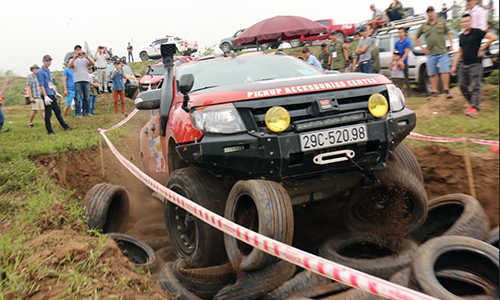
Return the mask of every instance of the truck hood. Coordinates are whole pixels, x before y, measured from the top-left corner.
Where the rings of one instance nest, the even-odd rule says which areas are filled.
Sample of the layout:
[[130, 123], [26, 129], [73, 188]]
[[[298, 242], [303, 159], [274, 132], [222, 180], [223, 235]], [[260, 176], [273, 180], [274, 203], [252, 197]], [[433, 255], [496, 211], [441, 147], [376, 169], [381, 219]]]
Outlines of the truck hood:
[[156, 84], [158, 83], [163, 79], [164, 75], [144, 75], [140, 80], [140, 84], [143, 85]]
[[277, 97], [298, 94], [310, 93], [370, 86], [393, 83], [389, 79], [382, 75], [376, 74], [350, 73], [348, 74], [345, 73], [341, 74], [336, 74], [280, 79], [221, 86], [191, 93], [189, 103], [190, 107], [195, 107], [226, 103], [230, 102], [250, 100], [262, 98]]

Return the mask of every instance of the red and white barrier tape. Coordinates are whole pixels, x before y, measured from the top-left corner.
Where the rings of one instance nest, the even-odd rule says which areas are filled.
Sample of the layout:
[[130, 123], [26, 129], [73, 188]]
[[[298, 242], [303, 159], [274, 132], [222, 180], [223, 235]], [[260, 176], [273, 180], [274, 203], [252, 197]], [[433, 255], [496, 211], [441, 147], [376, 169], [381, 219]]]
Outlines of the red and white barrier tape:
[[[379, 296], [391, 299], [412, 300], [438, 300], [435, 298], [396, 284], [364, 273], [300, 250], [288, 245], [274, 240], [243, 227], [228, 220], [212, 212], [184, 197], [168, 189], [144, 173], [131, 162], [121, 155], [104, 133], [108, 130], [98, 129], [98, 132], [102, 135], [112, 152], [123, 165], [135, 176], [150, 188], [169, 201], [181, 207], [199, 219], [231, 236], [236, 238], [260, 250], [301, 267], [331, 279], [355, 288], [363, 290]], [[119, 123], [111, 128], [118, 128]], [[122, 120], [120, 126], [124, 124]]]
[[103, 133], [107, 131], [110, 131], [117, 128], [121, 126], [127, 122], [134, 116], [138, 113], [139, 110], [136, 107], [128, 116], [118, 123], [108, 129], [100, 129]]
[[412, 139], [425, 141], [442, 142], [446, 143], [449, 142], [463, 142], [464, 140], [472, 142], [479, 144], [488, 145], [492, 145], [497, 146], [499, 145], [499, 141], [486, 140], [479, 139], [465, 138], [453, 138], [433, 137], [411, 132], [408, 138]]

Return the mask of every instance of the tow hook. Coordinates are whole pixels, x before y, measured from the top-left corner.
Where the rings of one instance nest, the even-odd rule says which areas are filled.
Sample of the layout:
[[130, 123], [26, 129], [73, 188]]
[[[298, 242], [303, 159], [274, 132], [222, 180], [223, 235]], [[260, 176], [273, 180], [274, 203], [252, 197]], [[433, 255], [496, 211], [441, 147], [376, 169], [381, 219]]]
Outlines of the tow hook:
[[355, 156], [355, 152], [351, 150], [339, 150], [341, 151], [337, 151], [320, 154], [314, 157], [313, 160], [314, 163], [319, 165], [323, 165], [344, 161], [346, 161], [353, 158]]

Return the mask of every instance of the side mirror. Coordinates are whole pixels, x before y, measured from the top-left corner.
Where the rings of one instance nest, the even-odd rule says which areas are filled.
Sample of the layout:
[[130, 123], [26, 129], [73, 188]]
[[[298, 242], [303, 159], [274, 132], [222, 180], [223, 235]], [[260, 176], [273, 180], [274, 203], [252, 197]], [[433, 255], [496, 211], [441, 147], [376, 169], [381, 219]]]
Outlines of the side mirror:
[[159, 109], [161, 104], [161, 91], [162, 90], [159, 89], [155, 90], [147, 91], [139, 93], [137, 97], [134, 101], [134, 103], [137, 109], [142, 110], [152, 110]]
[[412, 51], [414, 54], [414, 55], [418, 56], [422, 56], [425, 55], [421, 47], [417, 46], [413, 48]]
[[140, 74], [136, 72], [135, 74], [134, 72], [134, 76], [137, 78], [140, 78], [142, 76]]
[[194, 78], [193, 74], [185, 74], [180, 77], [179, 85], [179, 89], [182, 94], [185, 95], [191, 90], [194, 84]]

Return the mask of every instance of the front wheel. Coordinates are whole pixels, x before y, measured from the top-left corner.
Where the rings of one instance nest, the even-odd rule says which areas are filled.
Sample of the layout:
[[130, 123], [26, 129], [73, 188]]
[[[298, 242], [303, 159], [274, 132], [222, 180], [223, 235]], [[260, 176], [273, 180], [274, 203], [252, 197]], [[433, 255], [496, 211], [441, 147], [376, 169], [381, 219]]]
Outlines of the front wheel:
[[231, 51], [232, 49], [230, 45], [228, 44], [230, 43], [223, 43], [220, 47], [220, 49], [224, 52], [222, 53], [227, 53]]
[[[178, 257], [184, 257], [194, 267], [214, 266], [225, 262], [227, 258], [225, 253], [223, 237], [223, 233], [217, 229], [207, 224], [183, 209], [169, 201], [165, 201], [164, 210], [166, 224], [172, 246]], [[204, 170], [193, 167], [189, 167], [174, 171], [169, 177], [166, 187], [179, 194], [213, 212], [220, 215], [224, 214], [224, 209], [227, 196], [227, 191], [223, 188], [221, 183], [211, 174]]]
[[140, 53], [140, 57], [142, 61], [146, 61], [149, 60], [149, 56], [148, 56], [147, 52], [144, 51]]
[[290, 40], [290, 44], [292, 48], [300, 47], [301, 43], [300, 39], [292, 39], [294, 40]]
[[270, 44], [269, 43], [265, 43], [260, 46], [260, 47], [262, 50], [266, 50], [270, 48]]

